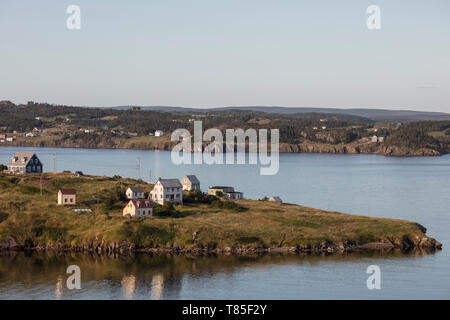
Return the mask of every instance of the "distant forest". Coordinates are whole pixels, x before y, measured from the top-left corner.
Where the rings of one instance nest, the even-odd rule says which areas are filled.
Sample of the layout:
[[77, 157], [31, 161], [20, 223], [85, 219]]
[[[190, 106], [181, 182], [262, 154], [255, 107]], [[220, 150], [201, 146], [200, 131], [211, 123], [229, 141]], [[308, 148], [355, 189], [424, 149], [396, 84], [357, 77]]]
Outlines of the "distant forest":
[[[60, 128], [63, 140], [72, 139], [78, 140], [89, 139], [95, 144], [96, 140], [107, 139], [111, 134], [111, 130], [119, 130], [141, 136], [152, 134], [156, 130], [163, 130], [166, 134], [180, 127], [193, 131], [193, 119], [203, 121], [203, 130], [214, 127], [223, 130], [230, 128], [241, 128], [245, 130], [249, 128], [276, 128], [280, 129], [280, 143], [298, 144], [304, 141], [335, 144], [350, 143], [375, 134], [371, 130], [375, 124], [374, 120], [357, 116], [341, 114], [302, 113], [288, 114], [265, 113], [261, 111], [239, 110], [227, 110], [197, 113], [185, 112], [170, 112], [126, 109], [128, 110], [100, 108], [77, 107], [31, 102], [25, 105], [16, 105], [8, 101], [1, 101], [0, 106], [0, 132], [27, 132], [36, 127], [55, 128]], [[378, 130], [376, 134], [386, 138], [385, 142], [386, 146], [396, 146], [416, 149], [424, 147], [429, 147], [433, 149], [442, 150], [450, 143], [450, 121], [418, 121], [399, 126], [389, 125]], [[91, 136], [82, 134], [75, 129], [85, 128], [103, 131], [102, 137]], [[444, 132], [436, 136], [431, 135], [432, 132]]]

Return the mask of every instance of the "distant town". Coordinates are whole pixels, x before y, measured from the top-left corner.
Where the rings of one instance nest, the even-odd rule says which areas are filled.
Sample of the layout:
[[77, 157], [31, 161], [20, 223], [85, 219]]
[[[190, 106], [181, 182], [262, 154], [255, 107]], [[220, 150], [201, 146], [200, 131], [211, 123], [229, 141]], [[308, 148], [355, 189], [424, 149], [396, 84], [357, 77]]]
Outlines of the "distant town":
[[[391, 156], [438, 156], [450, 152], [450, 121], [420, 121], [421, 112], [409, 117], [389, 116], [372, 118], [340, 113], [301, 112], [297, 113], [285, 113], [275, 108], [266, 108], [271, 112], [263, 112], [264, 108], [252, 110], [234, 109], [203, 111], [186, 109], [150, 110], [139, 107], [119, 108], [90, 108], [55, 105], [30, 101], [26, 104], [17, 105], [9, 101], [0, 101], [0, 146], [60, 147], [159, 150], [171, 150], [177, 142], [171, 140], [171, 133], [175, 130], [181, 128], [192, 131], [196, 120], [202, 121], [204, 129], [215, 128], [224, 131], [228, 128], [279, 129], [280, 135], [280, 152], [376, 154]], [[428, 113], [422, 119], [427, 119]]]

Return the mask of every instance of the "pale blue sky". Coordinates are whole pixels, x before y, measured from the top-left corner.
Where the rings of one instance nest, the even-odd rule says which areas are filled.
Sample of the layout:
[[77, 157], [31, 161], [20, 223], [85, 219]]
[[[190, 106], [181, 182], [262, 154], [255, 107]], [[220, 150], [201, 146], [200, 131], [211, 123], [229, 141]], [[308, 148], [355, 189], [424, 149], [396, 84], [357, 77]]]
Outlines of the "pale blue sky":
[[[305, 107], [368, 107], [450, 112], [450, 1], [334, 0], [324, 1], [278, 0], [154, 0], [140, 1], [48, 0], [34, 1], [0, 0], [0, 98], [18, 103], [31, 100], [62, 104], [96, 106], [133, 105], [168, 105], [194, 107], [209, 107], [236, 105], [271, 105]], [[74, 3], [81, 7], [82, 30], [72, 32], [66, 28], [66, 7]], [[366, 8], [373, 3], [381, 8], [381, 31], [371, 31], [366, 28]]]

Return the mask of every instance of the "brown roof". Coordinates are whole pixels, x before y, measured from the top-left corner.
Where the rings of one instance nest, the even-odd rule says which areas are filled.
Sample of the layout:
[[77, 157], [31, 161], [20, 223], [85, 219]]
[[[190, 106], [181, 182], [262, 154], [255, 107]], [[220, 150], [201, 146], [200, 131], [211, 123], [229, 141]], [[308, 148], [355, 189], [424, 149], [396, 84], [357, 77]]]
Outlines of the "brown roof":
[[152, 208], [152, 206], [151, 201], [143, 199], [145, 200], [129, 200], [132, 201], [134, 205], [138, 208]]
[[74, 189], [60, 189], [59, 191], [63, 194], [76, 194], [76, 190]]

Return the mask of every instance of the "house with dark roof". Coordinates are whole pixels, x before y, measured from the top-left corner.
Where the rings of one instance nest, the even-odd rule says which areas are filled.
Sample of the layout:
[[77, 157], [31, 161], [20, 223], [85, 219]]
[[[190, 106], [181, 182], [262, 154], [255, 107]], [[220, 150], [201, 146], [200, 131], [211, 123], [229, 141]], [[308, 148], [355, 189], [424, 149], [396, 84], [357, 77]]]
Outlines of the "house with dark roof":
[[273, 196], [269, 198], [269, 201], [274, 202], [282, 203], [282, 199], [278, 196]]
[[145, 197], [145, 193], [143, 189], [139, 187], [129, 187], [126, 191], [126, 195], [128, 199], [136, 200], [137, 199], [144, 199]]
[[142, 199], [138, 200], [130, 200], [124, 208], [123, 211], [123, 216], [132, 218], [135, 217], [149, 217], [153, 216], [153, 207], [150, 200], [146, 199]]
[[8, 170], [15, 173], [25, 174], [26, 173], [41, 173], [43, 170], [43, 166], [41, 162], [34, 152], [16, 152], [9, 162], [8, 165]]
[[182, 187], [183, 185], [183, 190], [189, 191], [194, 190], [200, 190], [200, 182], [195, 175], [186, 175], [181, 181]]
[[234, 191], [234, 187], [228, 186], [213, 186], [208, 189], [208, 194], [218, 196], [218, 195], [222, 195], [225, 199], [234, 199], [236, 200], [243, 199], [243, 193], [238, 191]]
[[149, 195], [149, 199], [162, 205], [166, 202], [170, 202], [176, 204], [183, 204], [182, 191], [182, 185], [178, 179], [164, 179], [158, 178], [158, 179]]
[[74, 189], [59, 189], [58, 194], [58, 199], [57, 201], [58, 205], [72, 205], [76, 204], [76, 190]]

